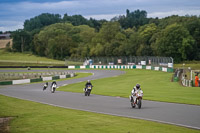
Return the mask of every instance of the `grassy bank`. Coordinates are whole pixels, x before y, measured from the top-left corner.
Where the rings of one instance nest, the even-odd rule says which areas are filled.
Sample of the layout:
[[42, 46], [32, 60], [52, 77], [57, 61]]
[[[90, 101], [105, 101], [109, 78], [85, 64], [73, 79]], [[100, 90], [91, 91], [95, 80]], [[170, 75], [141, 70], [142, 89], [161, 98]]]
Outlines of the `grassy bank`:
[[4, 96], [0, 95], [0, 117], [5, 117], [10, 116], [14, 117], [10, 123], [10, 132], [31, 133], [52, 133], [56, 132], [63, 133], [69, 132], [70, 133], [96, 133], [102, 132], [133, 133], [145, 132], [152, 133], [172, 133], [170, 132], [177, 133], [196, 133], [200, 131], [176, 126], [141, 120], [126, 118], [113, 116], [94, 113], [87, 112], [68, 109], [60, 108], [28, 101], [18, 99]]
[[[200, 61], [185, 61], [185, 62], [177, 64], [174, 64], [174, 67], [177, 68], [181, 68], [188, 69], [189, 66], [192, 70], [200, 70]], [[184, 64], [184, 65], [183, 66], [183, 64]]]
[[[92, 92], [94, 94], [112, 96], [128, 97], [134, 85], [137, 83], [141, 84], [141, 87], [144, 92], [144, 97], [142, 97], [146, 100], [151, 100], [167, 102], [181, 103], [190, 104], [200, 105], [200, 88], [196, 87], [185, 87], [181, 86], [178, 82], [171, 82], [172, 73], [167, 73], [158, 71], [144, 70], [139, 70], [135, 69], [133, 70], [123, 70], [127, 73], [126, 74], [115, 77], [106, 78], [92, 81], [92, 82], [94, 86]], [[85, 83], [81, 82], [82, 83], [78, 83], [65, 86], [59, 88], [59, 90], [64, 91], [78, 92], [82, 93], [82, 89], [80, 88], [83, 88]]]
[[[58, 66], [63, 66], [65, 65], [65, 61], [56, 60], [44, 57], [37, 56], [30, 53], [26, 53], [12, 52], [8, 52], [3, 49], [0, 49], [0, 66], [55, 66], [60, 65]], [[67, 61], [67, 65], [75, 64], [82, 64], [82, 62], [77, 62]]]

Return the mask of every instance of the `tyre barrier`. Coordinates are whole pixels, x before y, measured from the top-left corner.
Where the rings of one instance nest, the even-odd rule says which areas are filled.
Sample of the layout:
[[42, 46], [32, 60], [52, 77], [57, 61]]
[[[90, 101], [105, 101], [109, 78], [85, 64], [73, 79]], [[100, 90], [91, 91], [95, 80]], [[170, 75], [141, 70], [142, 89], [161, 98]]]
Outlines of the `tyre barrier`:
[[0, 85], [9, 85], [20, 84], [29, 83], [38, 82], [45, 81], [54, 80], [68, 78], [76, 76], [75, 75], [75, 73], [71, 73], [69, 74], [56, 76], [48, 77], [44, 77], [32, 79], [22, 79], [18, 80], [6, 81], [2, 81], [1, 80]]

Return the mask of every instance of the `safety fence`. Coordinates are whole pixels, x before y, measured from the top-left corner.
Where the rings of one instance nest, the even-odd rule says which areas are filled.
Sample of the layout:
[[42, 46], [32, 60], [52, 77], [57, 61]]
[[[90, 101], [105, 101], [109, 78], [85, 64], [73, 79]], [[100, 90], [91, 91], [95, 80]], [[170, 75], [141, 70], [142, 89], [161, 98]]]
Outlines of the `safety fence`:
[[39, 78], [43, 76], [43, 77], [46, 76], [61, 75], [66, 75], [70, 72], [62, 71], [63, 72], [55, 71], [52, 71], [48, 72], [43, 72], [27, 73], [10, 73], [12, 72], [4, 73], [0, 73], [0, 81], [7, 80], [13, 79], [11, 80], [18, 79], [23, 79], [27, 78], [25, 79], [29, 78], [31, 79], [34, 78]]
[[194, 85], [194, 75], [196, 71], [194, 70], [185, 69], [181, 68], [183, 69], [176, 69], [173, 75], [173, 81], [175, 82], [179, 82], [184, 86], [189, 87], [193, 87]]
[[[184, 86], [195, 87], [195, 75], [200, 73], [200, 70], [194, 70], [188, 69], [184, 69], [181, 79], [182, 85]], [[200, 85], [200, 82], [199, 83]]]
[[171, 57], [164, 57], [146, 56], [117, 56], [113, 57], [92, 57], [80, 58], [76, 58], [66, 59], [66, 61], [82, 62], [89, 61], [87, 65], [143, 65], [158, 66], [173, 67], [173, 58]]
[[45, 77], [30, 79], [23, 79], [8, 81], [2, 81], [1, 80], [0, 85], [7, 85], [22, 84], [27, 83], [38, 82], [45, 81], [54, 80], [68, 78], [76, 76], [75, 75], [75, 73], [69, 73], [65, 75], [57, 75], [49, 77]]
[[188, 80], [183, 77], [182, 80], [182, 85], [184, 86], [191, 87], [195, 86], [193, 84], [193, 80]]
[[138, 65], [87, 65], [85, 66], [68, 66], [68, 69], [84, 69], [88, 68], [95, 69], [142, 69], [153, 70], [167, 72], [173, 72], [173, 68], [166, 67], [162, 67], [158, 66], [159, 67], [154, 66]]
[[183, 72], [183, 69], [175, 69], [175, 71], [172, 78], [173, 78], [172, 80], [173, 82], [177, 82], [182, 78], [180, 78]]

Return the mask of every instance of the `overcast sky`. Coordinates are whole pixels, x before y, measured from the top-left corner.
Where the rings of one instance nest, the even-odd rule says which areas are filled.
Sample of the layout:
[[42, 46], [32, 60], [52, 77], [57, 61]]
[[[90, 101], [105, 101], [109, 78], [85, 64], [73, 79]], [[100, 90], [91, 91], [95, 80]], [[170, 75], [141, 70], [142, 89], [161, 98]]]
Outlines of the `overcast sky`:
[[182, 16], [187, 15], [195, 15], [200, 16], [200, 0], [0, 0], [0, 31], [12, 31], [18, 29], [23, 28], [23, 24], [25, 20], [39, 15], [42, 13], [50, 13], [63, 15], [66, 13], [69, 15], [79, 14], [87, 18], [91, 17], [97, 19], [105, 19], [109, 20], [115, 16], [122, 15], [126, 14], [126, 9], [129, 9], [131, 12], [138, 9], [147, 11], [148, 17], [157, 17], [162, 18], [167, 16], [176, 15]]

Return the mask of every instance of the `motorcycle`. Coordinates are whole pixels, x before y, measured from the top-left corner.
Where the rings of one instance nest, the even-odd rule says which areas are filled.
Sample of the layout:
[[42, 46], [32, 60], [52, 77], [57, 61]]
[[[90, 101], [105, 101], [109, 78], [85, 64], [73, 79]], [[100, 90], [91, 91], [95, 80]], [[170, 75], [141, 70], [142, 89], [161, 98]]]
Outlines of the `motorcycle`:
[[92, 89], [92, 85], [87, 85], [86, 89], [84, 88], [85, 97], [86, 96], [90, 96], [91, 91]]
[[47, 89], [46, 88], [48, 87], [48, 84], [46, 82], [45, 85], [43, 87], [43, 91]]
[[142, 103], [143, 91], [141, 90], [139, 90], [135, 92], [136, 99], [134, 102], [133, 96], [130, 96], [131, 106], [133, 108], [135, 108], [136, 104], [140, 110]]
[[51, 88], [51, 92], [54, 93], [57, 87], [56, 83], [55, 85], [54, 83]]

